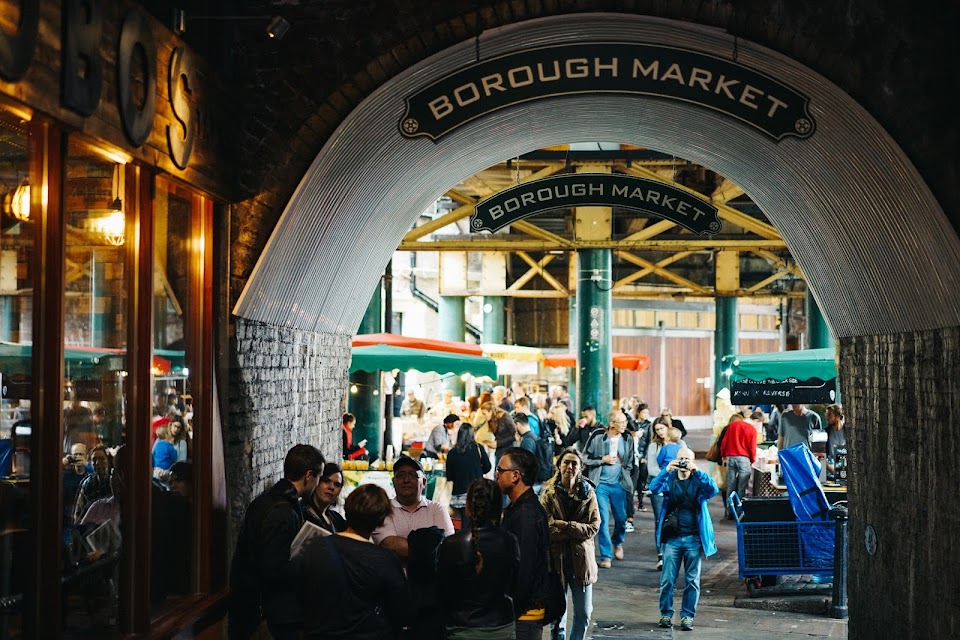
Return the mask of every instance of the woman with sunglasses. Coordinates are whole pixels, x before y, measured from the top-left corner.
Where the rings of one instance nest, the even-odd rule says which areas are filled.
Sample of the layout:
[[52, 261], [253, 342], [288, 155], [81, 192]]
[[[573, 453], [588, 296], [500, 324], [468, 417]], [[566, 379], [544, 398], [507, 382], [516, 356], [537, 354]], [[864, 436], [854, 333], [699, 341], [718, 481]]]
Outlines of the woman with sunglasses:
[[343, 475], [339, 466], [335, 463], [326, 463], [321, 473], [317, 486], [304, 506], [304, 519], [324, 529], [330, 533], [338, 533], [346, 530], [347, 523], [343, 516], [331, 508], [337, 503], [343, 486]]
[[[565, 591], [570, 590], [572, 598], [574, 615], [570, 633], [570, 640], [584, 640], [589, 625], [592, 609], [592, 585], [597, 581], [598, 573], [594, 540], [599, 531], [601, 521], [594, 485], [583, 475], [584, 463], [581, 453], [572, 447], [562, 451], [557, 460], [557, 474], [546, 483], [541, 496], [541, 501], [547, 514], [549, 523], [551, 571], [560, 576]], [[560, 640], [565, 638], [567, 616], [565, 612], [558, 622], [551, 625], [551, 640]]]

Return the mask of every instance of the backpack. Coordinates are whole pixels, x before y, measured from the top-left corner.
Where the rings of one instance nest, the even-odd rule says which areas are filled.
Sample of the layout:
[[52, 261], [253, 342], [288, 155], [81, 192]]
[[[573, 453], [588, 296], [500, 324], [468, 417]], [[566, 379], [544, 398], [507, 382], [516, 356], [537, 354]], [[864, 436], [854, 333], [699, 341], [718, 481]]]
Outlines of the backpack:
[[539, 464], [537, 476], [537, 482], [544, 482], [554, 475], [555, 468], [554, 461], [555, 442], [552, 431], [544, 420], [541, 424], [540, 435], [536, 441], [536, 453]]

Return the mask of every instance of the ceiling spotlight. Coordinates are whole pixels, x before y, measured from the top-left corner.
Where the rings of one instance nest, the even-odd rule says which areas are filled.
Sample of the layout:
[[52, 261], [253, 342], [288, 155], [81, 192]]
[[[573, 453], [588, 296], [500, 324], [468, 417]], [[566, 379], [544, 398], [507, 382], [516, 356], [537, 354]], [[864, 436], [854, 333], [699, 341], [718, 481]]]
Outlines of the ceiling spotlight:
[[289, 30], [291, 26], [289, 22], [282, 17], [278, 16], [274, 16], [266, 28], [266, 32], [269, 37], [278, 40], [282, 39]]

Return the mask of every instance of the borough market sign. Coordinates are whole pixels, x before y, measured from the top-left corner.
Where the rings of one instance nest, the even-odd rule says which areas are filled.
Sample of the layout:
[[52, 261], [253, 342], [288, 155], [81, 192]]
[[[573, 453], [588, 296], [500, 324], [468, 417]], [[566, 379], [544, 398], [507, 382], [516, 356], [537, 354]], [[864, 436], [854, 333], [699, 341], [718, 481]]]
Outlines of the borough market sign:
[[549, 46], [510, 54], [473, 64], [426, 87], [406, 99], [406, 110], [399, 123], [401, 135], [410, 138], [424, 136], [434, 140], [483, 115], [524, 102], [550, 97], [590, 93], [615, 93], [652, 96], [695, 104], [737, 119], [778, 141], [786, 137], [807, 138], [813, 134], [816, 125], [809, 111], [809, 97], [762, 73], [730, 60], [686, 49], [656, 45], [613, 42]]
[[471, 219], [471, 230], [475, 232], [483, 230], [493, 232], [517, 221], [547, 210], [585, 206], [609, 206], [641, 211], [669, 220], [698, 234], [716, 233], [721, 227], [716, 206], [683, 190], [658, 181], [634, 176], [603, 173], [577, 173], [552, 176], [524, 183], [502, 191], [478, 203]]

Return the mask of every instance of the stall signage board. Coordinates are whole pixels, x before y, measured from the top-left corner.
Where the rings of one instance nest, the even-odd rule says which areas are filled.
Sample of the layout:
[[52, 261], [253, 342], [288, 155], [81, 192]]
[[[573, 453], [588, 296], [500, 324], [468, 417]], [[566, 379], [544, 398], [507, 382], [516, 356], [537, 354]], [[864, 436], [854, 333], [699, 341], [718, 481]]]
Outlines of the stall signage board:
[[697, 234], [717, 233], [721, 227], [717, 207], [691, 193], [656, 180], [620, 174], [598, 173], [577, 173], [552, 176], [520, 184], [500, 192], [477, 204], [470, 225], [472, 231], [496, 231], [517, 221], [549, 210], [587, 206], [608, 206], [640, 211], [669, 220]]
[[837, 401], [837, 379], [822, 380], [818, 378], [800, 380], [795, 378], [758, 380], [746, 379], [732, 380], [730, 384], [732, 405], [784, 403], [819, 404], [833, 403]]
[[807, 138], [815, 132], [815, 123], [809, 111], [809, 98], [798, 90], [736, 61], [682, 48], [640, 43], [614, 42], [597, 42], [578, 44], [560, 44], [525, 50], [474, 63], [437, 81], [406, 98], [406, 109], [398, 124], [401, 135], [408, 138], [425, 137], [435, 141], [465, 124], [487, 114], [521, 103], [558, 96], [599, 93], [613, 93], [656, 97], [700, 106], [739, 120], [778, 142], [786, 137]]

